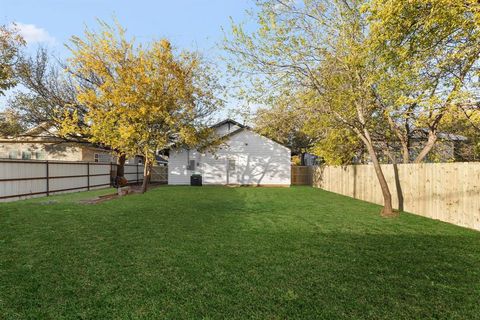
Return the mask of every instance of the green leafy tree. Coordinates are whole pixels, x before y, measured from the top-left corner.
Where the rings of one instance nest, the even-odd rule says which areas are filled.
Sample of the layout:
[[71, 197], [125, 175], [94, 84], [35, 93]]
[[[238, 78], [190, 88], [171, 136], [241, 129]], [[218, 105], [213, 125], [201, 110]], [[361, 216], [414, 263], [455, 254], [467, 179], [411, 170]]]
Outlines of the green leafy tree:
[[[77, 99], [77, 91], [70, 75], [64, 72], [64, 68], [60, 63], [52, 62], [52, 55], [44, 48], [39, 48], [34, 56], [23, 55], [19, 57], [15, 67], [15, 73], [16, 81], [23, 86], [22, 90], [14, 92], [8, 103], [10, 108], [16, 110], [21, 116], [24, 122], [29, 126], [34, 126], [46, 123], [59, 129], [62, 123], [62, 116], [68, 111], [70, 112], [74, 110], [83, 115], [86, 110], [82, 109]], [[65, 136], [64, 139], [74, 138], [77, 140], [80, 138], [77, 133], [75, 136]]]
[[3, 95], [5, 91], [15, 86], [16, 84], [14, 73], [14, 66], [19, 53], [21, 47], [25, 45], [25, 41], [18, 33], [14, 28], [9, 28], [5, 26], [0, 26], [0, 95]]
[[[93, 79], [76, 77], [65, 70], [67, 66], [59, 60], [52, 58], [52, 54], [44, 48], [39, 48], [34, 56], [23, 55], [19, 57], [15, 67], [15, 77], [24, 89], [13, 93], [12, 97], [8, 100], [9, 109], [15, 110], [21, 118], [23, 123], [28, 127], [46, 124], [56, 129], [57, 137], [69, 142], [82, 143], [90, 143], [90, 138], [88, 130], [67, 131], [62, 130], [65, 121], [69, 119], [71, 114], [76, 113], [78, 127], [86, 128], [90, 125], [85, 120], [87, 109], [78, 101], [78, 87], [90, 87], [95, 83]], [[104, 143], [100, 143], [101, 147], [110, 148], [117, 156], [117, 177], [124, 177], [124, 165], [126, 161], [126, 154]]]
[[0, 112], [0, 137], [16, 136], [25, 131], [26, 127], [23, 122], [22, 119], [18, 113], [11, 109], [7, 109], [3, 112]]
[[316, 131], [308, 130], [307, 124], [310, 122], [308, 112], [306, 112], [306, 107], [309, 102], [309, 94], [298, 94], [294, 95], [287, 95], [277, 98], [269, 103], [273, 107], [265, 107], [259, 108], [255, 114], [254, 119], [255, 130], [264, 135], [287, 146], [291, 149], [292, 155], [300, 157], [299, 165], [304, 165], [304, 155], [311, 150], [320, 137], [323, 131]]
[[[280, 92], [312, 91], [314, 95], [309, 113], [313, 122], [327, 123], [334, 128], [324, 139], [333, 138], [343, 130], [347, 130], [362, 142], [375, 168], [384, 199], [384, 208], [381, 215], [389, 216], [393, 214], [391, 194], [378, 159], [378, 152], [375, 148], [375, 140], [380, 140], [374, 135], [381, 135], [379, 139], [384, 140], [385, 127], [383, 115], [372, 93], [373, 81], [377, 71], [375, 57], [369, 54], [366, 14], [361, 13], [361, 3], [356, 1], [306, 1], [302, 3], [268, 0], [257, 2], [259, 8], [258, 19], [259, 29], [252, 33], [245, 32], [241, 25], [234, 24], [232, 30], [233, 38], [226, 41], [226, 49], [236, 57], [230, 67], [236, 75], [249, 76], [248, 81], [254, 84], [247, 93], [252, 93], [259, 97], [276, 95]], [[264, 103], [268, 105], [268, 100], [263, 100]], [[322, 121], [327, 116], [329, 121]]]
[[[396, 0], [387, 2], [374, 0], [357, 1], [323, 0], [293, 1], [263, 0], [257, 2], [259, 10], [255, 14], [259, 28], [252, 32], [246, 32], [241, 24], [233, 24], [231, 39], [226, 41], [226, 49], [235, 56], [229, 68], [237, 75], [241, 75], [249, 89], [242, 92], [250, 99], [269, 105], [269, 98], [285, 92], [311, 91], [316, 94], [309, 108], [310, 127], [319, 129], [322, 124], [326, 133], [316, 144], [317, 149], [323, 147], [323, 154], [334, 153], [323, 158], [336, 162], [345, 160], [337, 156], [348, 142], [348, 150], [354, 150], [356, 142], [360, 141], [375, 169], [384, 199], [383, 215], [392, 215], [391, 195], [379, 163], [386, 158], [395, 163], [397, 159], [396, 153], [400, 146], [403, 162], [421, 162], [432, 151], [442, 124], [452, 107], [462, 105], [473, 98], [472, 91], [477, 89], [473, 76], [478, 75], [479, 32], [478, 1], [434, 1], [420, 0], [406, 1]], [[427, 129], [427, 138], [416, 155], [410, 152], [412, 139]]]
[[477, 103], [472, 105], [454, 106], [449, 107], [451, 110], [443, 117], [441, 125], [439, 129], [443, 132], [454, 132], [457, 139], [461, 139], [464, 137], [468, 139], [467, 141], [462, 140], [454, 142], [455, 144], [454, 149], [453, 160], [468, 161], [478, 161], [480, 158], [480, 112], [478, 112], [478, 107]]
[[[128, 155], [143, 155], [145, 160], [143, 191], [146, 191], [151, 168], [157, 150], [162, 150], [177, 144], [194, 147], [209, 138], [211, 130], [205, 125], [221, 102], [216, 97], [215, 92], [219, 88], [217, 82], [208, 65], [204, 64], [198, 54], [186, 52], [177, 54], [167, 40], [156, 41], [147, 46], [136, 44], [134, 39], [127, 39], [124, 29], [118, 24], [114, 27], [100, 21], [100, 29], [97, 33], [86, 29], [83, 37], [72, 37], [70, 48], [72, 55], [68, 65], [69, 72], [79, 79], [82, 85], [77, 86], [78, 94], [77, 99], [86, 109], [83, 119], [76, 112], [68, 114], [63, 124], [64, 132], [81, 132], [89, 137], [92, 142], [106, 144]], [[88, 122], [89, 126], [81, 126], [81, 121]]]
[[[444, 120], [456, 112], [453, 107], [462, 108], [479, 98], [478, 82], [473, 79], [479, 75], [480, 39], [480, 4], [473, 0], [416, 0], [408, 1], [396, 0], [390, 1], [368, 0], [363, 9], [368, 14], [369, 22], [371, 50], [379, 59], [378, 67], [383, 69], [376, 80], [377, 88], [377, 101], [384, 110], [391, 130], [401, 145], [403, 162], [422, 162], [432, 149], [438, 138], [438, 134]], [[409, 154], [412, 137], [426, 128], [429, 137], [417, 153]], [[467, 114], [475, 118], [478, 111], [470, 109]]]

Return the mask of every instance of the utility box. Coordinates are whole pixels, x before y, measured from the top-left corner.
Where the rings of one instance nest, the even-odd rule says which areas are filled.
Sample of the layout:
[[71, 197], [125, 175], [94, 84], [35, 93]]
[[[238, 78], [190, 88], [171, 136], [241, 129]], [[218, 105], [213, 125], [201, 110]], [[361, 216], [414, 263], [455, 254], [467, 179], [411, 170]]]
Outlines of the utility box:
[[192, 174], [190, 178], [190, 182], [191, 186], [202, 186], [202, 176], [199, 174]]

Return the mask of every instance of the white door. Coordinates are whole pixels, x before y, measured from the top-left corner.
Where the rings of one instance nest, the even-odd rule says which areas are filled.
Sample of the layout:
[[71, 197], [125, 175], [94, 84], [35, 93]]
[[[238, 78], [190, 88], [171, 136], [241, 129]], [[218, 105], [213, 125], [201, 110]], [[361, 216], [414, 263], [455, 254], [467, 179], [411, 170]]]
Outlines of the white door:
[[235, 162], [237, 162], [235, 157], [230, 157], [228, 158], [227, 159], [227, 175], [226, 173], [227, 179], [227, 184], [238, 184], [237, 163]]

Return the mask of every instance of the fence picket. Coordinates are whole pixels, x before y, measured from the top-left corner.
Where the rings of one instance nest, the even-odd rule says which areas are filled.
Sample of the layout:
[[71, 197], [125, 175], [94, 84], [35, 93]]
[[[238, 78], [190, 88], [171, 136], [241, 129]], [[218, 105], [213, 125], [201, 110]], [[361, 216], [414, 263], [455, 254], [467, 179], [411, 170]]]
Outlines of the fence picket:
[[[437, 163], [403, 164], [397, 165], [397, 175], [393, 165], [382, 165], [383, 170], [393, 198], [393, 203], [396, 208], [403, 207], [404, 211], [474, 229], [480, 230], [480, 163], [476, 162], [468, 163]], [[352, 193], [348, 190], [353, 190], [353, 197], [362, 200], [382, 205], [383, 200], [373, 167], [369, 165], [355, 165], [346, 167], [332, 166], [315, 167], [313, 176], [313, 186], [352, 197]]]

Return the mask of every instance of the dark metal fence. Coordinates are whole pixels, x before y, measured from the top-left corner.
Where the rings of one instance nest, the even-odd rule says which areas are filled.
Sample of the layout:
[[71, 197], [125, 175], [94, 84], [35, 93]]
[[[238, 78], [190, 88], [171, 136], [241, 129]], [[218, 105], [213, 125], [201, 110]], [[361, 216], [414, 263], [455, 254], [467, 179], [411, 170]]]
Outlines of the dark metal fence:
[[[5, 201], [38, 196], [48, 196], [54, 194], [102, 188], [112, 185], [113, 178], [116, 174], [116, 164], [112, 163], [82, 162], [52, 161], [22, 160], [0, 160], [0, 201]], [[125, 177], [132, 183], [140, 183], [143, 179], [142, 165], [128, 164], [125, 167]]]

